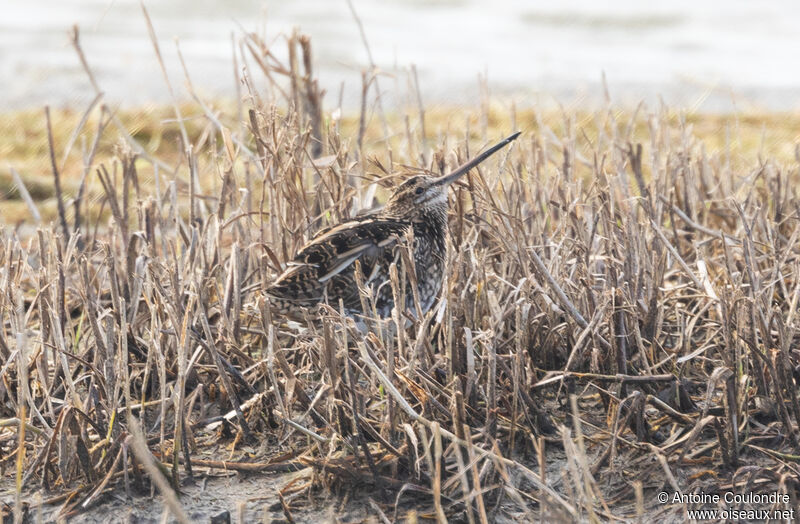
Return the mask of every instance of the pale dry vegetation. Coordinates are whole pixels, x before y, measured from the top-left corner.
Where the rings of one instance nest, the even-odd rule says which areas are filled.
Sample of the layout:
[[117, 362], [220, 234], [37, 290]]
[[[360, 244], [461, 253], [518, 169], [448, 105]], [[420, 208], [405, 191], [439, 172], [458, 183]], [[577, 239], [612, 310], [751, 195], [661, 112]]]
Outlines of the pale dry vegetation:
[[[655, 492], [733, 489], [788, 492], [796, 508], [798, 433], [798, 299], [800, 292], [798, 165], [793, 158], [731, 158], [730, 139], [711, 152], [693, 133], [690, 124], [662, 110], [623, 115], [602, 108], [582, 123], [566, 112], [556, 125], [531, 111], [489, 111], [490, 103], [434, 128], [420, 103], [403, 118], [387, 117], [374, 103], [374, 84], [365, 76], [363, 114], [346, 126], [326, 112], [311, 69], [310, 42], [288, 37], [292, 60], [281, 64], [260, 39], [249, 35], [242, 48], [251, 72], [272, 82], [265, 92], [244, 83], [245, 105], [223, 113], [195, 100], [202, 113], [188, 130], [171, 122], [178, 153], [159, 156], [159, 147], [143, 148], [101, 103], [93, 105], [75, 135], [85, 139], [67, 158], [80, 175], [54, 194], [56, 219], [37, 230], [5, 229], [0, 246], [0, 466], [17, 483], [4, 512], [33, 519], [42, 504], [70, 517], [107, 502], [110, 491], [138, 497], [155, 485], [176, 519], [187, 519], [175, 490], [183, 480], [225, 468], [253, 476], [287, 474], [276, 508], [290, 520], [302, 514], [307, 501], [330, 491], [361, 497], [380, 520], [534, 521], [682, 518], [684, 506], [657, 504]], [[439, 173], [516, 128], [525, 132], [511, 148], [477, 168], [453, 193], [448, 271], [440, 303], [423, 320], [394, 318], [363, 335], [338, 314], [337, 303], [300, 329], [271, 314], [261, 292], [312, 232], [376, 205], [403, 166], [423, 166]], [[50, 144], [56, 181], [71, 134], [61, 133]], [[32, 223], [34, 199], [17, 213], [18, 223]], [[398, 274], [394, 286], [412, 285], [414, 275]], [[91, 144], [117, 143], [99, 158]]]

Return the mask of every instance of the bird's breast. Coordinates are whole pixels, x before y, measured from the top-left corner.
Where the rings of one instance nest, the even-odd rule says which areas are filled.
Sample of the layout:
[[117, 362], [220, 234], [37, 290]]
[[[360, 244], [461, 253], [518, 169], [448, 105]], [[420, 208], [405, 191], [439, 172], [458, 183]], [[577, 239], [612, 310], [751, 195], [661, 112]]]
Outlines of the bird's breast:
[[415, 270], [418, 286], [418, 292], [423, 312], [427, 312], [432, 306], [441, 289], [445, 267], [446, 245], [445, 241], [446, 235], [446, 224], [435, 220], [429, 220], [414, 224], [414, 240]]

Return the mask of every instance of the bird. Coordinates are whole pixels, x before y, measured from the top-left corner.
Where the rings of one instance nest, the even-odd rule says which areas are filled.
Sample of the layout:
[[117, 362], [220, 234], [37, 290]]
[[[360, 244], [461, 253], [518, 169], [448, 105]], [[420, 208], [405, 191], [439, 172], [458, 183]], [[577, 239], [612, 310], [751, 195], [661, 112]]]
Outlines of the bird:
[[[440, 292], [445, 271], [446, 237], [448, 230], [448, 188], [467, 172], [516, 139], [521, 133], [516, 132], [445, 175], [437, 177], [425, 174], [410, 176], [394, 190], [383, 208], [374, 214], [359, 216], [321, 230], [299, 250], [283, 271], [266, 289], [265, 293], [272, 307], [285, 316], [301, 320], [323, 302], [339, 309], [340, 300], [346, 315], [354, 319], [363, 330], [365, 313], [358, 285], [359, 281], [372, 292], [374, 311], [382, 318], [390, 317], [395, 306], [390, 278], [391, 264], [402, 264], [401, 250], [405, 239], [412, 237], [413, 261], [417, 284], [418, 304], [423, 314], [430, 310]], [[416, 311], [413, 289], [407, 284], [404, 308], [413, 316]], [[356, 263], [360, 264], [361, 276], [357, 276]]]

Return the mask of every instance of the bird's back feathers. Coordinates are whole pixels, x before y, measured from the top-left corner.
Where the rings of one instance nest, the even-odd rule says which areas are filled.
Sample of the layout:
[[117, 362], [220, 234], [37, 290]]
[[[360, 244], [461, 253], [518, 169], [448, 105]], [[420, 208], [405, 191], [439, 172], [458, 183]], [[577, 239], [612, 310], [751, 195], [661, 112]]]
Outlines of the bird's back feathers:
[[346, 308], [360, 309], [360, 301], [355, 283], [354, 266], [358, 259], [367, 284], [378, 275], [388, 275], [390, 265], [395, 259], [394, 247], [409, 231], [411, 224], [406, 222], [375, 217], [361, 217], [322, 231], [300, 249], [295, 257], [285, 270], [267, 290], [267, 294], [275, 302], [308, 307], [323, 301], [327, 297], [341, 297]]

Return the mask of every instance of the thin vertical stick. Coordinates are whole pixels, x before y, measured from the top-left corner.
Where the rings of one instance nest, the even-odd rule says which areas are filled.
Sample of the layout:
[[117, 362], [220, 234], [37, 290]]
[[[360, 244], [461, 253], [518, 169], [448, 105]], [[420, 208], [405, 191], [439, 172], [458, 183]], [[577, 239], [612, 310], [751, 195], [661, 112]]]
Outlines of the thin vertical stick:
[[54, 141], [52, 131], [50, 112], [49, 106], [45, 106], [47, 134], [51, 165], [52, 166], [59, 218], [65, 243], [69, 241], [70, 235], [67, 223], [59, 170], [56, 161]]
[[441, 497], [442, 459], [442, 444], [441, 433], [438, 424], [434, 422], [431, 427], [434, 443], [434, 452], [433, 456], [434, 466], [434, 476], [432, 488], [434, 501], [434, 505], [437, 522], [440, 524], [446, 524], [447, 520], [442, 506]]
[[144, 435], [138, 421], [134, 418], [130, 422], [132, 448], [137, 459], [144, 467], [146, 471], [158, 489], [165, 501], [165, 506], [180, 523], [184, 524], [188, 524], [190, 521], [180, 504], [175, 492], [169, 484], [167, 479], [159, 468], [153, 456], [148, 449]]

